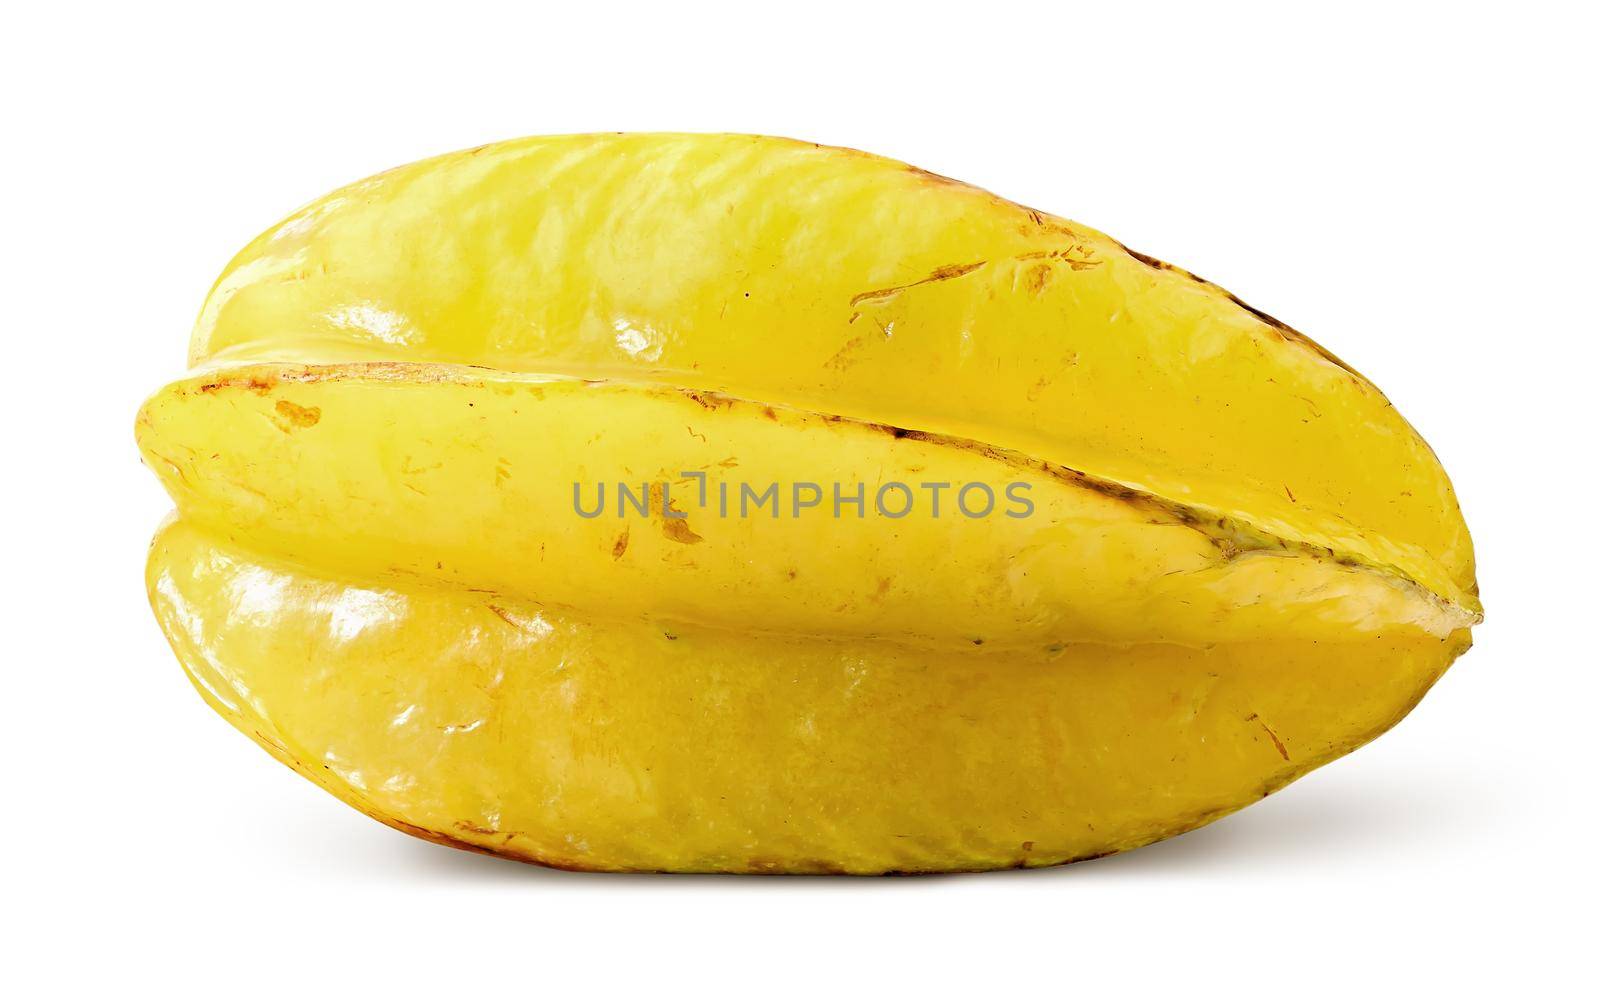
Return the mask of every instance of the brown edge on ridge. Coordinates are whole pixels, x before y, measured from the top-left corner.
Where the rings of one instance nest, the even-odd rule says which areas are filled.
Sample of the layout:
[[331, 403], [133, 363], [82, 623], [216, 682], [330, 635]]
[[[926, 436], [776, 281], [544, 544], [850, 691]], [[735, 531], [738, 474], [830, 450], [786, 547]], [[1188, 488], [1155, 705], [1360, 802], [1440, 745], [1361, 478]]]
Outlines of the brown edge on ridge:
[[1365, 376], [1312, 338], [1265, 312], [1245, 302], [1233, 293], [1211, 281], [1180, 267], [1134, 250], [1112, 239], [1114, 244], [1136, 260], [1153, 269], [1174, 273], [1213, 290], [1254, 317], [1259, 321], [1275, 331], [1284, 339], [1309, 349], [1325, 360], [1346, 372], [1365, 385], [1375, 388]]

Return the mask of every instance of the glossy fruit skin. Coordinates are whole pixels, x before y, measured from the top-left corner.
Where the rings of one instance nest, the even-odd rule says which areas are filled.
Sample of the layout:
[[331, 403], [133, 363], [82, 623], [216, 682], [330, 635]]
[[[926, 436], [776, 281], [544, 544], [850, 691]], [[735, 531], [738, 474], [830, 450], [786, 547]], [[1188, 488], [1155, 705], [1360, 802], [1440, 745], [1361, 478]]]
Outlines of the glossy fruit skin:
[[[139, 413], [140, 448], [179, 506], [151, 551], [151, 601], [180, 659], [210, 703], [282, 760], [371, 816], [434, 840], [573, 869], [737, 872], [919, 872], [1052, 864], [1127, 849], [1206, 822], [1363, 743], [1399, 720], [1461, 651], [1480, 616], [1470, 541], [1448, 480], [1427, 446], [1369, 382], [1304, 337], [1206, 283], [1089, 230], [894, 161], [780, 139], [718, 135], [590, 135], [514, 141], [405, 167], [329, 195], [258, 238], [224, 271], [195, 328], [191, 376], [158, 392]], [[677, 486], [654, 514], [579, 516], [568, 502], [578, 482], [678, 483], [687, 470], [729, 484], [937, 479], [1031, 492], [1027, 517], [725, 516]]]

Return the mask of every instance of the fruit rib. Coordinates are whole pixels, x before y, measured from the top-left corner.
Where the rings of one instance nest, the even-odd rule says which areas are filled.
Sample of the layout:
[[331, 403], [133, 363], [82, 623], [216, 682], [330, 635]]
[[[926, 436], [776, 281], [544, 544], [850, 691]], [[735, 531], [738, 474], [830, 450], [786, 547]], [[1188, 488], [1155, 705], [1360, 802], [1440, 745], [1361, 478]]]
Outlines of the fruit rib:
[[376, 586], [265, 558], [180, 520], [157, 534], [148, 569], [153, 606], [184, 666], [212, 707], [283, 762], [373, 817], [433, 841], [574, 869], [874, 873], [1048, 865], [1132, 848], [1198, 825], [1252, 801], [1374, 736], [1400, 718], [1467, 643], [1463, 632], [1443, 640], [1401, 633], [1349, 644], [1274, 639], [1197, 649], [1170, 645], [926, 649], [867, 640], [780, 636], [612, 619], [601, 622], [549, 605], [395, 578]]
[[[396, 575], [563, 603], [586, 613], [737, 628], [994, 645], [1165, 642], [1195, 645], [1283, 635], [1345, 641], [1403, 629], [1443, 638], [1477, 620], [1470, 608], [1434, 595], [1397, 573], [1270, 537], [1249, 526], [982, 445], [666, 387], [584, 382], [416, 365], [321, 367], [250, 367], [203, 375], [165, 388], [140, 414], [140, 442], [185, 517], [276, 555], [378, 581]], [[885, 479], [904, 482], [919, 508], [899, 519], [880, 516], [873, 495]], [[983, 486], [994, 507], [980, 522], [961, 514], [956, 493], [969, 483]], [[614, 492], [616, 483], [654, 486], [647, 512], [629, 511]], [[573, 502], [575, 485], [592, 508], [597, 486], [611, 487], [609, 511], [584, 519]], [[825, 504], [796, 514], [790, 496], [794, 482], [813, 482]], [[832, 486], [865, 494], [866, 506], [833, 514]], [[775, 482], [779, 491], [770, 511], [742, 504], [743, 485], [759, 493]], [[1031, 511], [1023, 518], [1006, 515], [1012, 490], [1025, 491]], [[923, 482], [944, 483], [942, 517], [933, 513]], [[705, 501], [683, 473], [706, 473]], [[670, 482], [671, 506], [660, 504], [661, 482]], [[724, 484], [733, 494], [725, 509], [716, 491]]]

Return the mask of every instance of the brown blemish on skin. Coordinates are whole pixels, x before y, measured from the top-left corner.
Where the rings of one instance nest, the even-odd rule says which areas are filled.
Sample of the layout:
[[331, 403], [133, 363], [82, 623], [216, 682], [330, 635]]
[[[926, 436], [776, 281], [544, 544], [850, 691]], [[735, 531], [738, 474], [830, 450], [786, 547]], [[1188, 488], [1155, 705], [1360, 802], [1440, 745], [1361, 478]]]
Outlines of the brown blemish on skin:
[[[1070, 225], [1060, 219], [1038, 210], [1011, 203], [1026, 214], [1028, 222], [1022, 225], [1022, 231], [1026, 234], [1034, 233], [1034, 229], [1076, 240], [1078, 235]], [[1011, 202], [1000, 197], [994, 197], [998, 202], [1007, 203]], [[1030, 222], [1033, 229], [1028, 226]]]
[[1253, 713], [1244, 721], [1249, 722], [1258, 722], [1266, 733], [1283, 760], [1290, 761], [1290, 756], [1285, 745], [1277, 735], [1257, 713]]
[[206, 393], [229, 387], [242, 387], [259, 394], [264, 394], [272, 389], [274, 382], [266, 377], [252, 377], [245, 379], [224, 379], [205, 383], [199, 386], [199, 392]]
[[507, 624], [523, 632], [534, 632], [519, 617], [502, 607], [494, 603], [486, 603], [486, 608]]
[[733, 405], [735, 400], [729, 397], [713, 392], [684, 388], [680, 388], [679, 391], [697, 404], [710, 411], [714, 411]]
[[298, 405], [287, 400], [279, 400], [274, 408], [283, 421], [279, 424], [281, 429], [288, 433], [288, 427], [308, 428], [314, 426], [320, 421], [321, 413], [319, 407], [306, 407]]
[[630, 531], [625, 529], [616, 539], [611, 550], [611, 554], [614, 559], [620, 559], [625, 553], [628, 547], [630, 536]]
[[986, 265], [986, 260], [971, 263], [946, 265], [936, 269], [928, 275], [915, 281], [901, 285], [862, 292], [851, 298], [850, 305], [854, 306], [865, 301], [891, 297], [911, 288], [923, 285], [962, 277], [978, 270]]
[[893, 581], [893, 577], [887, 576], [879, 579], [876, 589], [869, 597], [869, 600], [875, 602], [881, 602], [883, 598], [891, 586]]
[[1074, 271], [1083, 271], [1099, 267], [1103, 262], [1095, 259], [1093, 249], [1083, 244], [1079, 243], [1071, 246], [1065, 250], [1056, 253], [1056, 257]]
[[1094, 249], [1083, 242], [1075, 241], [1064, 248], [1053, 250], [1037, 250], [1016, 255], [1013, 260], [1017, 262], [1042, 261], [1047, 263], [1042, 274], [1035, 270], [1024, 271], [1024, 280], [1030, 290], [1036, 293], [1042, 290], [1048, 282], [1054, 271], [1047, 266], [1056, 263], [1063, 264], [1075, 271], [1084, 271], [1099, 267], [1103, 263], [1096, 259]]
[[498, 830], [465, 820], [459, 820], [455, 823], [455, 827], [464, 831], [482, 835], [496, 835], [500, 834]]
[[1024, 285], [1028, 292], [1036, 295], [1042, 293], [1048, 285], [1052, 277], [1053, 272], [1049, 264], [1045, 263], [1031, 265], [1024, 273]]
[[848, 341], [837, 350], [828, 360], [823, 363], [823, 367], [839, 371], [847, 369], [853, 362], [853, 353], [865, 343], [865, 337], [856, 337]]
[[664, 518], [662, 528], [667, 538], [686, 545], [692, 545], [702, 542], [703, 537], [693, 532], [688, 525], [686, 519], [676, 518]]
[[929, 274], [922, 282], [934, 282], [958, 278], [977, 270], [985, 265], [984, 261], [971, 263], [946, 265], [939, 267]]
[[[688, 524], [688, 520], [680, 515], [668, 515], [668, 510], [674, 513], [681, 513], [675, 501], [665, 501], [663, 495], [666, 489], [664, 484], [649, 486], [648, 491], [648, 504], [650, 516], [660, 519], [664, 535], [669, 539], [685, 545], [694, 545], [703, 541], [703, 537], [693, 531]], [[621, 555], [614, 550], [614, 556]], [[729, 405], [735, 400], [727, 400]]]

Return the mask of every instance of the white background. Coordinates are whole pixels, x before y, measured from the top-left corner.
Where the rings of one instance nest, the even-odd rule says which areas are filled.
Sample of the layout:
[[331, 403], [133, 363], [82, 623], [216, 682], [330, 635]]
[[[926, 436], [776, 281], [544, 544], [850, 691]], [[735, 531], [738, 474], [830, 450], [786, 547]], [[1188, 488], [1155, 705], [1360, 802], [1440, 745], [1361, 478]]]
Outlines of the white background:
[[[46, 5], [5, 15], [3, 183], [5, 515], [3, 732], [4, 970], [27, 986], [145, 971], [163, 984], [503, 985], [974, 983], [1345, 985], [1464, 976], [1562, 984], [1594, 979], [1596, 650], [1594, 646], [1596, 277], [1595, 28], [1574, 5], [1335, 5], [1315, 14], [1291, 4], [1203, 11], [1142, 2], [1113, 13], [1072, 4], [628, 6], [483, 5]], [[1062, 869], [946, 879], [738, 879], [567, 875], [433, 847], [370, 822], [294, 776], [213, 715], [187, 685], [148, 612], [140, 576], [146, 544], [168, 501], [137, 458], [130, 429], [141, 398], [182, 371], [188, 328], [213, 277], [246, 240], [295, 207], [346, 181], [424, 156], [520, 134], [620, 129], [738, 130], [781, 134], [882, 152], [1075, 219], [1206, 276], [1313, 336], [1374, 379], [1432, 443], [1454, 478], [1478, 546], [1487, 619], [1472, 650], [1403, 724], [1371, 745], [1226, 821], [1142, 851]]]

